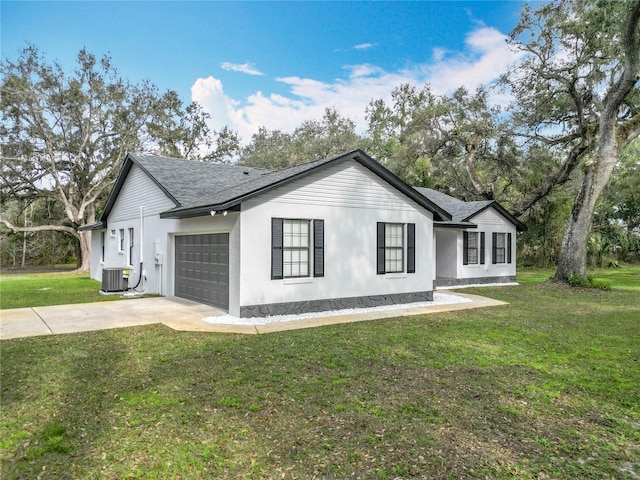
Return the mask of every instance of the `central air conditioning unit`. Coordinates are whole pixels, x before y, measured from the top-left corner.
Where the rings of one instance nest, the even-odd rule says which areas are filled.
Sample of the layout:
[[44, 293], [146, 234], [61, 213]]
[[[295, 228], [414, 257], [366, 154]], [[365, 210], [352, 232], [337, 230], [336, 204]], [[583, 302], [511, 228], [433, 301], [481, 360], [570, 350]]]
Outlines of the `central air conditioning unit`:
[[102, 273], [102, 292], [121, 292], [126, 290], [128, 286], [127, 278], [125, 278], [125, 268], [103, 268]]

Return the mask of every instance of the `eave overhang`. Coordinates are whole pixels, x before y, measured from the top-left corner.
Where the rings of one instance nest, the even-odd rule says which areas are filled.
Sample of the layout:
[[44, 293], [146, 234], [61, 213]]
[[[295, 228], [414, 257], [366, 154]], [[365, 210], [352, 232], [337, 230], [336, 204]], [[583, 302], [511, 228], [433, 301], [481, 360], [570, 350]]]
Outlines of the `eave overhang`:
[[100, 221], [93, 223], [80, 226], [77, 230], [80, 231], [88, 231], [106, 229], [107, 227], [107, 222], [105, 221]]
[[443, 221], [434, 221], [433, 227], [440, 229], [474, 229], [478, 228], [477, 224], [470, 222], [465, 222]]

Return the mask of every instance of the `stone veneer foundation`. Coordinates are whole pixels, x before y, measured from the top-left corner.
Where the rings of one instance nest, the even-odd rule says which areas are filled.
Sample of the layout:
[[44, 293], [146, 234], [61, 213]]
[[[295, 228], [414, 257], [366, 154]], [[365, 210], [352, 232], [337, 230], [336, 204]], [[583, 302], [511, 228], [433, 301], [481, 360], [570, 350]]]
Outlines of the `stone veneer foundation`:
[[240, 306], [240, 317], [244, 318], [257, 317], [263, 317], [277, 315], [284, 315], [319, 312], [330, 310], [337, 310], [357, 308], [367, 308], [386, 305], [404, 304], [428, 301], [433, 301], [433, 291], [418, 292], [341, 298], [332, 299], [277, 303], [261, 305], [245, 306]]
[[437, 277], [435, 281], [436, 286], [444, 287], [459, 286], [474, 285], [498, 283], [512, 283], [516, 282], [516, 276], [497, 276], [493, 277], [480, 277], [459, 279], [451, 278]]

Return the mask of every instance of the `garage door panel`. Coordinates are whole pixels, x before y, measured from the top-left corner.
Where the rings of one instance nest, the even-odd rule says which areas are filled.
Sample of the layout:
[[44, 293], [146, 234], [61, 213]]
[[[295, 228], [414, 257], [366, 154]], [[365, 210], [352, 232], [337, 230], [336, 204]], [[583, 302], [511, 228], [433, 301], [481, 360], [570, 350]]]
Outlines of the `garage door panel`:
[[229, 286], [229, 256], [228, 252], [229, 240], [229, 234], [210, 234], [177, 236], [175, 241], [176, 247], [176, 262], [175, 295], [181, 297], [223, 308], [228, 310]]

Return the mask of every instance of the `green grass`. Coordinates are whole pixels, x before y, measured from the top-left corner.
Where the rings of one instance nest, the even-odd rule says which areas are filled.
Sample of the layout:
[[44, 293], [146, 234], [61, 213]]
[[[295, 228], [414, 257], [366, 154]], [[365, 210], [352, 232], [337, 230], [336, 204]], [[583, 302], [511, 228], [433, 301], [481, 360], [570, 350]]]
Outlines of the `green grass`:
[[[381, 320], [254, 336], [176, 332], [159, 325], [76, 334], [2, 341], [0, 424], [0, 456], [3, 479], [33, 478], [144, 479], [198, 478], [373, 479], [415, 478], [636, 479], [640, 473], [640, 306], [638, 268], [634, 268], [600, 273], [612, 282], [612, 291], [581, 289], [529, 281], [518, 287], [485, 287], [470, 291], [509, 302], [506, 306], [422, 316]], [[524, 274], [544, 280], [547, 272], [530, 272]]]
[[[607, 281], [611, 283], [612, 288], [630, 290], [640, 292], [640, 266], [636, 265], [627, 265], [617, 269], [613, 268], [604, 268], [589, 270], [589, 274], [594, 280]], [[518, 270], [517, 281], [525, 285], [547, 281], [554, 276], [556, 270], [552, 269], [520, 268], [519, 266]]]
[[30, 307], [82, 303], [117, 300], [122, 299], [121, 295], [103, 295], [99, 293], [101, 286], [100, 282], [91, 279], [87, 273], [68, 272], [64, 273], [37, 273], [15, 274], [4, 274], [0, 276], [0, 309], [6, 309]]

